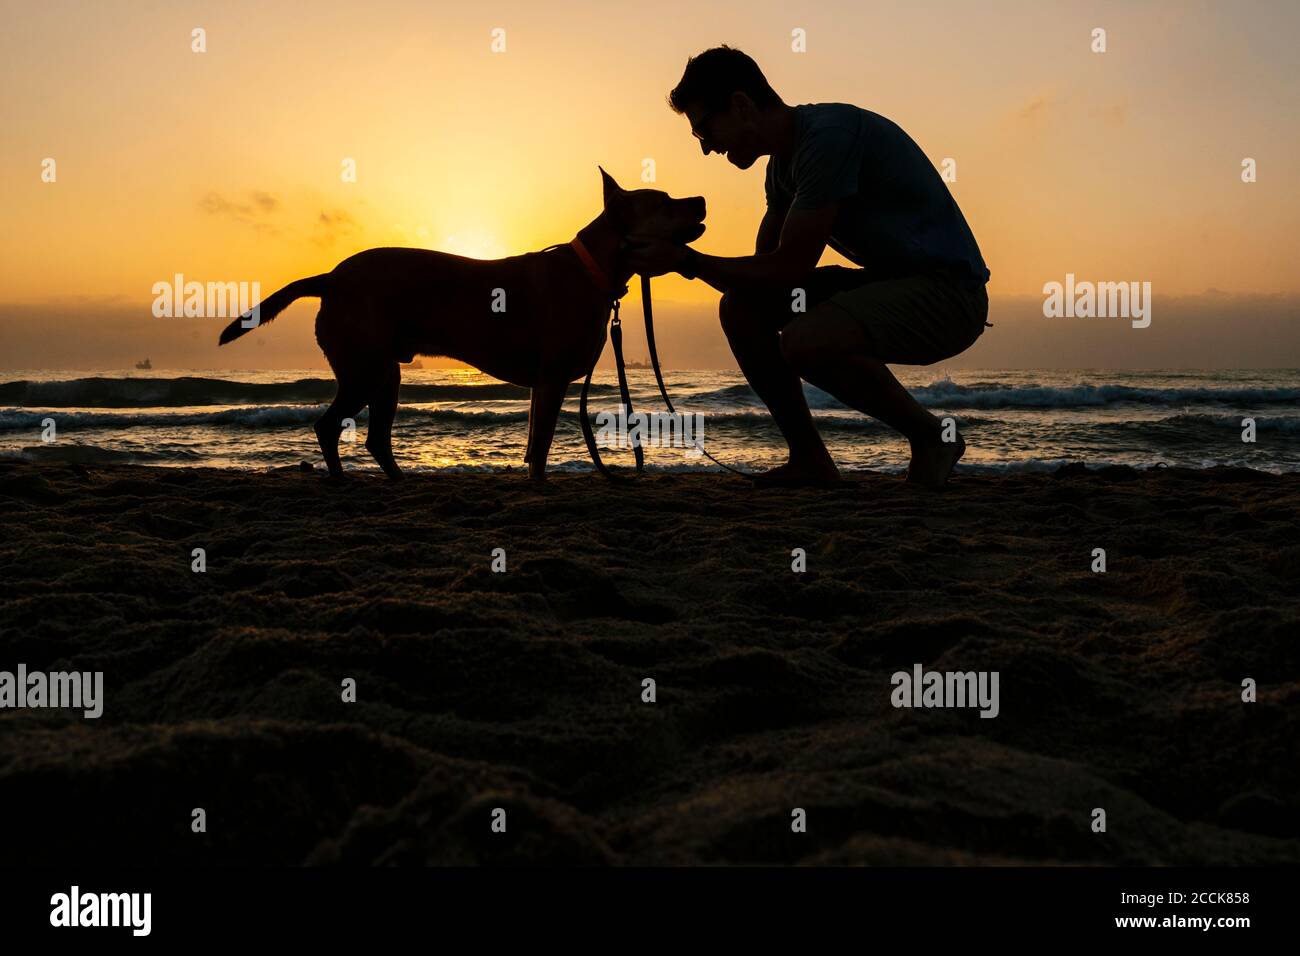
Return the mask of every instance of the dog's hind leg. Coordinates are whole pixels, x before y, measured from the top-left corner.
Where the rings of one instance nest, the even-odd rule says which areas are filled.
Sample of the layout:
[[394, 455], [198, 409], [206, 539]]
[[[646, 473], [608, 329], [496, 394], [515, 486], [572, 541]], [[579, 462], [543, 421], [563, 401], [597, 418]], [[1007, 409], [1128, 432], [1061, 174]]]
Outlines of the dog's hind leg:
[[402, 479], [402, 473], [393, 456], [391, 445], [391, 432], [397, 408], [401, 376], [399, 363], [393, 362], [372, 390], [369, 402], [369, 422], [366, 447], [390, 479]]
[[531, 462], [532, 454], [534, 446], [534, 433], [537, 421], [537, 408], [538, 392], [537, 388], [530, 388], [530, 405], [529, 409], [527, 441], [524, 458], [525, 463]]
[[560, 411], [567, 389], [567, 383], [562, 382], [557, 385], [551, 382], [533, 387], [529, 426], [529, 446], [527, 457], [530, 478], [536, 481], [545, 481], [545, 469]]
[[342, 420], [355, 417], [366, 404], [366, 394], [357, 382], [349, 378], [339, 377], [336, 397], [315, 425], [316, 435], [331, 478], [341, 478], [343, 474], [338, 448], [338, 441], [343, 429]]

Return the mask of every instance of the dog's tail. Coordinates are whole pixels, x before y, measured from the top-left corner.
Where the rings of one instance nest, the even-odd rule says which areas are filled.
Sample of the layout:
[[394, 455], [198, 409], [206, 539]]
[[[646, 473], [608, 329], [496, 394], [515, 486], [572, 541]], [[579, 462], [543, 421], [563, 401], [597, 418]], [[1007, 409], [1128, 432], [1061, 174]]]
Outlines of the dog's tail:
[[259, 326], [270, 322], [282, 311], [295, 300], [302, 297], [322, 297], [329, 288], [329, 274], [323, 274], [294, 281], [265, 299], [260, 304], [233, 321], [222, 332], [219, 339], [219, 345], [227, 344]]

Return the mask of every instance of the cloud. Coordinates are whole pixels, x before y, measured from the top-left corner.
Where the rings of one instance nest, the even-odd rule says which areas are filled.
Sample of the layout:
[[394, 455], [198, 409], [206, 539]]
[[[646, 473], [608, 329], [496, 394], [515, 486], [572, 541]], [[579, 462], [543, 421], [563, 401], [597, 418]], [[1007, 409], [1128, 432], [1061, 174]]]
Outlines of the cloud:
[[322, 211], [319, 216], [319, 222], [323, 224], [328, 228], [355, 228], [356, 224], [350, 215], [344, 210], [336, 210], [332, 211]]
[[1045, 117], [1050, 109], [1060, 102], [1054, 93], [1036, 95], [1017, 111], [1017, 116], [1022, 120], [1029, 122], [1036, 122]]
[[363, 226], [347, 211], [341, 208], [323, 209], [307, 226], [279, 226], [272, 221], [277, 218], [284, 218], [285, 205], [277, 195], [265, 191], [253, 190], [233, 199], [213, 189], [198, 200], [199, 209], [211, 216], [224, 218], [262, 234], [300, 240], [305, 237], [320, 247], [332, 246], [337, 239], [360, 233]]
[[279, 234], [279, 229], [263, 218], [278, 209], [280, 205], [278, 198], [272, 194], [262, 191], [251, 191], [247, 202], [231, 201], [215, 191], [210, 191], [199, 200], [199, 208], [208, 215], [228, 217], [238, 224], [248, 226], [260, 233]]
[[1122, 126], [1126, 124], [1128, 113], [1128, 103], [1126, 98], [1108, 104], [1095, 107], [1090, 111], [1092, 116], [1111, 126]]
[[316, 222], [312, 241], [319, 246], [326, 247], [332, 245], [337, 238], [349, 236], [360, 231], [361, 227], [346, 210], [339, 209], [321, 211]]
[[1087, 104], [1093, 98], [1088, 91], [1075, 91], [1065, 97], [1054, 91], [1033, 96], [1013, 113], [1015, 120], [1024, 125], [1036, 128], [1056, 119], [1063, 109], [1067, 110], [1067, 116], [1072, 103], [1079, 109], [1086, 108], [1089, 116], [1109, 126], [1124, 126], [1128, 120], [1129, 104], [1127, 97], [1121, 97], [1109, 102]]

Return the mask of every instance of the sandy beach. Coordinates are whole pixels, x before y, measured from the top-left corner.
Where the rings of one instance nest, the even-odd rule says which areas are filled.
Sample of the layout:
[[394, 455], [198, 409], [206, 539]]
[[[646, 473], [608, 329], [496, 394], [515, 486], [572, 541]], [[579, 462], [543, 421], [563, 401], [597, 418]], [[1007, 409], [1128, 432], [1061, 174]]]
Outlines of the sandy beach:
[[[0, 709], [0, 800], [8, 821], [0, 862], [459, 864], [463, 863], [762, 864], [1256, 864], [1300, 861], [1300, 643], [1300, 477], [1239, 470], [1131, 470], [956, 478], [944, 492], [923, 492], [874, 474], [829, 491], [757, 490], [726, 476], [666, 474], [615, 487], [594, 476], [559, 476], [539, 490], [518, 474], [416, 476], [396, 485], [366, 474], [332, 485], [316, 474], [1, 462], [5, 532], [0, 549], [0, 670], [103, 672], [103, 716], [37, 707]], [[998, 671], [1001, 707], [993, 720], [972, 709], [892, 707], [891, 674], [918, 666], [945, 671]], [[492, 809], [506, 810], [507, 833], [490, 832]], [[1257, 681], [1258, 702], [1242, 703], [1243, 679]], [[793, 809], [806, 810], [807, 833], [791, 832]], [[193, 809], [206, 811], [207, 832], [191, 832]], [[1093, 548], [1106, 549], [1106, 573], [1093, 573]], [[1106, 833], [1092, 832], [1093, 808], [1106, 810]], [[807, 571], [791, 571], [795, 548], [805, 549]], [[206, 572], [192, 571], [193, 549], [205, 549]], [[356, 702], [342, 701], [347, 678], [356, 681]], [[655, 702], [642, 701], [645, 679], [655, 681]], [[499, 547], [507, 570], [491, 570]]]

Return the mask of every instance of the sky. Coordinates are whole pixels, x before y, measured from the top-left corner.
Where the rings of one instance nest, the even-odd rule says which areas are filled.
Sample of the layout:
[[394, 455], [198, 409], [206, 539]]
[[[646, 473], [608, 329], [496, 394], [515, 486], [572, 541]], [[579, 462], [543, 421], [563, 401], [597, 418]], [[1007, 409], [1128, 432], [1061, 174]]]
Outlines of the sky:
[[[217, 320], [153, 318], [153, 284], [172, 280], [259, 282], [264, 294], [371, 246], [413, 245], [490, 259], [567, 241], [600, 210], [598, 163], [629, 188], [642, 185], [709, 199], [708, 231], [696, 247], [719, 256], [748, 254], [763, 210], [763, 160], [744, 172], [701, 150], [665, 99], [691, 54], [724, 41], [753, 55], [787, 103], [850, 102], [891, 117], [912, 135], [935, 164], [955, 160], [953, 191], [990, 265], [993, 328], [962, 361], [982, 367], [1069, 366], [1082, 361], [1070, 341], [1102, 343], [1088, 360], [1118, 366], [1300, 365], [1300, 198], [1299, 5], [1292, 2], [865, 2], [457, 3], [357, 0], [114, 0], [30, 3], [0, 0], [0, 172], [4, 226], [0, 233], [0, 368], [109, 368], [145, 354], [169, 368], [323, 367], [310, 330], [316, 302], [300, 302], [265, 332], [216, 352]], [[655, 280], [665, 355], [677, 367], [731, 365], [717, 322], [715, 290], [674, 276]], [[1082, 280], [1151, 282], [1154, 320], [1148, 329], [1042, 317], [1043, 285], [1072, 273]], [[1245, 158], [1255, 159], [1257, 181], [1241, 181]], [[1106, 30], [1106, 52], [1093, 52], [1095, 28]], [[205, 30], [206, 52], [192, 50], [194, 28]], [[794, 30], [805, 31], [806, 53], [791, 49]], [[647, 158], [654, 163], [655, 183], [640, 182]], [[504, 52], [492, 52], [495, 29], [504, 30]], [[355, 183], [341, 175], [347, 160], [355, 162]]]

